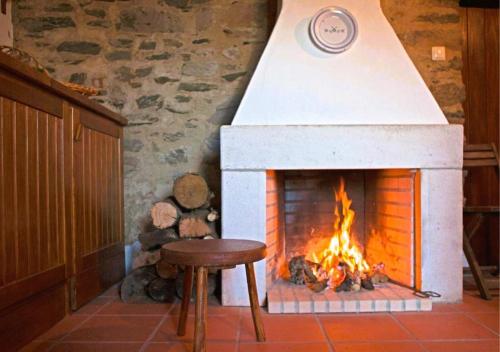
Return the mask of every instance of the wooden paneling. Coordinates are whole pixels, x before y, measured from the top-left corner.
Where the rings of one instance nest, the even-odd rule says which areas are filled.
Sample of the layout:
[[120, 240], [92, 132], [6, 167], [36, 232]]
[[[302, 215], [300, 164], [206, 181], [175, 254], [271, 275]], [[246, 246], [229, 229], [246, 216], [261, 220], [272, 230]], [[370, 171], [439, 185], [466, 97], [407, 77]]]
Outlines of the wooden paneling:
[[[47, 329], [64, 316], [66, 311], [65, 286], [67, 275], [65, 245], [66, 237], [64, 215], [64, 195], [63, 122], [61, 118], [0, 95], [0, 338], [3, 350], [15, 350]], [[0, 86], [5, 83], [0, 78]]]
[[[499, 9], [468, 8], [462, 10], [463, 36], [463, 56], [464, 60], [463, 73], [466, 90], [465, 113], [466, 111], [465, 128], [466, 143], [475, 144], [483, 144], [494, 143], [499, 147], [499, 25]], [[493, 168], [471, 168], [464, 186], [466, 204], [470, 206], [483, 205], [498, 205], [499, 199], [498, 178]], [[498, 242], [498, 217], [491, 217], [482, 227], [472, 241], [472, 245], [480, 263], [484, 265], [491, 265], [498, 264], [499, 259], [498, 254], [499, 249]], [[465, 224], [470, 219], [466, 215]]]
[[14, 351], [48, 329], [69, 312], [69, 307], [78, 308], [124, 276], [123, 233], [122, 126], [126, 120], [91, 101], [68, 91], [59, 84], [0, 54], [0, 351]]
[[77, 245], [80, 255], [88, 255], [99, 249], [121, 241], [121, 234], [119, 230], [119, 203], [120, 183], [118, 179], [118, 173], [119, 165], [118, 154], [120, 139], [83, 127], [81, 138], [75, 149], [76, 170], [75, 181], [77, 185], [76, 200], [77, 213], [76, 224], [77, 231], [83, 235], [77, 238]]
[[0, 292], [6, 286], [65, 263], [64, 246], [64, 209], [60, 204], [64, 195], [62, 147], [62, 120], [56, 117], [0, 96], [0, 121], [1, 139], [0, 164], [1, 180], [0, 189], [1, 249], [0, 265], [2, 269]]
[[60, 303], [65, 301], [66, 291], [64, 285], [57, 285], [12, 306], [0, 313], [0, 340], [2, 352], [19, 351], [21, 347], [49, 329], [65, 316], [65, 306]]
[[[74, 146], [75, 196], [75, 269], [76, 277], [73, 308], [77, 308], [108, 286], [122, 277], [123, 273], [123, 236], [121, 222], [122, 193], [121, 174], [121, 142], [120, 133], [116, 134], [115, 126], [109, 126], [105, 124], [96, 124], [96, 117], [89, 113], [80, 111], [77, 123], [82, 125], [74, 129], [80, 131]], [[92, 280], [92, 285], [84, 284], [87, 280]], [[113, 267], [113, 275], [107, 273]]]

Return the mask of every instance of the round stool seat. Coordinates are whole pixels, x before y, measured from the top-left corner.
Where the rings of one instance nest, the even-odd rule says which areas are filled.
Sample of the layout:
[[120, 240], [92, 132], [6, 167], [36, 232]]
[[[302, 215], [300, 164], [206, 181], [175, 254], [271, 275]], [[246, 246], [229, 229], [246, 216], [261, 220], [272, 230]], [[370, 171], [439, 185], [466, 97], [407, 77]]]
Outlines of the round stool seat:
[[241, 264], [252, 263], [264, 259], [266, 255], [266, 244], [257, 241], [232, 239], [211, 239], [209, 240], [188, 240], [169, 243], [162, 246], [161, 251], [161, 255], [162, 259], [171, 264], [194, 266], [232, 266]]

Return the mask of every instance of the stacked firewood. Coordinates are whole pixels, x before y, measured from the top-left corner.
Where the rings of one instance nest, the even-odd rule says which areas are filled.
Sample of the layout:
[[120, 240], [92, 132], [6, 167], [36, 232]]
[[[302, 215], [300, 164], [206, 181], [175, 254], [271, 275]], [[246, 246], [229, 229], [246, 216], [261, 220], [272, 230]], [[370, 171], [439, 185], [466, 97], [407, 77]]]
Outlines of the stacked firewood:
[[[204, 179], [199, 174], [188, 173], [176, 179], [173, 186], [173, 195], [160, 202], [154, 204], [150, 211], [152, 223], [148, 231], [139, 234], [138, 238], [142, 248], [134, 260], [134, 271], [125, 278], [121, 287], [121, 296], [123, 301], [130, 302], [151, 299], [162, 302], [174, 300], [176, 292], [180, 294], [183, 278], [182, 269], [161, 260], [160, 255], [161, 246], [170, 242], [182, 240], [214, 239], [219, 237], [215, 226], [220, 215], [210, 204], [213, 195]], [[215, 289], [215, 277], [209, 277], [209, 285]]]

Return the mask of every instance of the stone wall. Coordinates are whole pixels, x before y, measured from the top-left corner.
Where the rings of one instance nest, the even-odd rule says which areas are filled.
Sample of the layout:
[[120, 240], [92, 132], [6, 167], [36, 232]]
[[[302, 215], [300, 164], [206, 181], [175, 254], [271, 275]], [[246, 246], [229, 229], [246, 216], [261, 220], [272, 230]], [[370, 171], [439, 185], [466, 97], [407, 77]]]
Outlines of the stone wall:
[[11, 17], [12, 11], [12, 0], [8, 0], [6, 4], [6, 14], [0, 12], [0, 45], [13, 46], [13, 38], [12, 15]]
[[[451, 123], [464, 123], [464, 112], [461, 104], [465, 97], [465, 91], [462, 79], [462, 38], [462, 28], [457, 0], [381, 0], [382, 8], [408, 53], [442, 109]], [[432, 46], [446, 46], [446, 61], [431, 61], [431, 50]]]
[[[32, 54], [45, 65], [54, 78], [101, 88], [103, 93], [94, 99], [128, 118], [131, 124], [125, 130], [125, 183], [126, 241], [133, 242], [147, 220], [150, 204], [170, 194], [173, 178], [188, 171], [196, 171], [204, 175], [216, 193], [220, 193], [219, 150], [219, 126], [230, 123], [252, 72], [263, 49], [271, 26], [277, 0], [43, 0], [17, 0], [14, 9], [14, 32], [15, 46]], [[448, 117], [461, 118], [463, 114], [460, 103], [463, 98], [463, 87], [461, 82], [460, 27], [456, 0], [382, 0], [384, 10], [410, 55]], [[431, 45], [447, 46], [448, 61], [434, 63], [430, 59]]]

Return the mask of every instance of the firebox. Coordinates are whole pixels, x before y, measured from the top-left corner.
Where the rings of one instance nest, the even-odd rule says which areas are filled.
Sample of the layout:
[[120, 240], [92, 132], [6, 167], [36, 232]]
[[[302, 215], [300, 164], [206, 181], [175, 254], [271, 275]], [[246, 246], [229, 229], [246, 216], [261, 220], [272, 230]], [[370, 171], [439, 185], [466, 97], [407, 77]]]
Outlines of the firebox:
[[[438, 292], [441, 296], [432, 301], [455, 302], [462, 299], [462, 198], [463, 127], [458, 125], [450, 125], [381, 10], [379, 0], [282, 0], [276, 24], [231, 125], [221, 127], [222, 217], [222, 237], [252, 239], [268, 243], [267, 261], [256, 263], [256, 277], [259, 297], [275, 313], [299, 312], [392, 311], [431, 309], [431, 300], [415, 297], [413, 290]], [[248, 305], [244, 270], [237, 268], [222, 272], [222, 300], [224, 305]], [[312, 263], [318, 285], [299, 285], [288, 280], [290, 260], [301, 256]], [[340, 202], [349, 207], [355, 214], [349, 237], [331, 238], [338, 230], [335, 204]], [[382, 263], [389, 281], [374, 290], [358, 289], [358, 281], [363, 280], [371, 267]], [[354, 273], [349, 292], [336, 289], [347, 265], [352, 272], [349, 262], [362, 260], [359, 275]], [[324, 274], [331, 268], [322, 264], [331, 261], [338, 270], [336, 275]], [[326, 253], [342, 253], [342, 259], [324, 259]]]
[[[285, 171], [267, 170], [266, 175], [266, 242], [268, 246], [268, 254], [266, 266], [266, 284], [268, 288], [268, 304], [270, 313], [328, 311], [332, 312], [398, 310], [431, 310], [431, 301], [415, 296], [410, 288], [419, 290], [421, 286], [420, 247], [420, 172], [416, 169], [393, 169], [389, 170], [303, 170]], [[309, 262], [313, 283], [306, 284], [301, 277], [297, 278], [293, 265], [299, 260]], [[353, 280], [347, 286], [345, 281], [355, 274], [371, 285], [363, 288]], [[371, 276], [374, 272], [384, 278], [372, 285]], [[300, 267], [299, 272], [308, 281], [308, 277]]]

